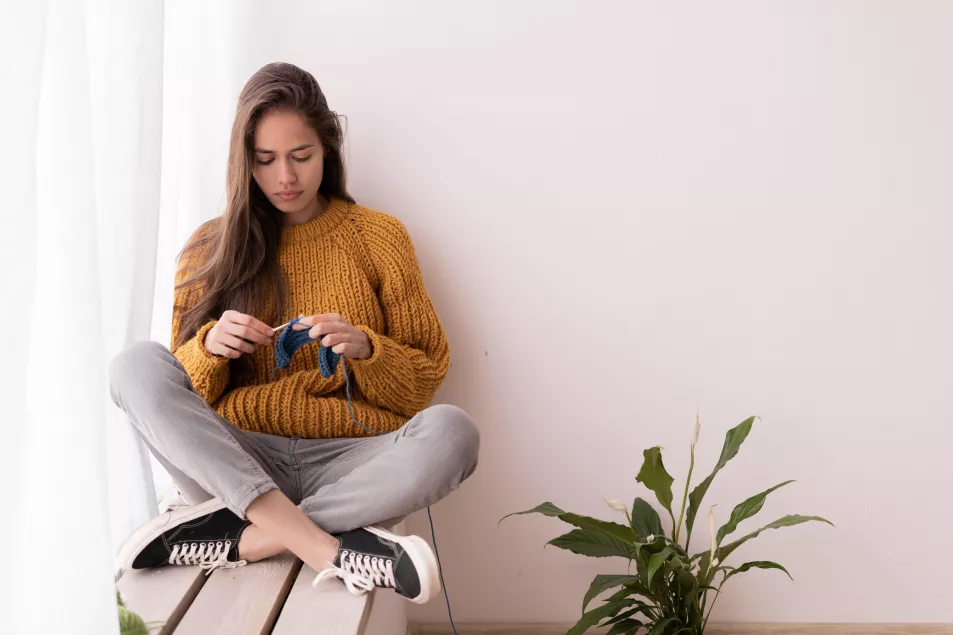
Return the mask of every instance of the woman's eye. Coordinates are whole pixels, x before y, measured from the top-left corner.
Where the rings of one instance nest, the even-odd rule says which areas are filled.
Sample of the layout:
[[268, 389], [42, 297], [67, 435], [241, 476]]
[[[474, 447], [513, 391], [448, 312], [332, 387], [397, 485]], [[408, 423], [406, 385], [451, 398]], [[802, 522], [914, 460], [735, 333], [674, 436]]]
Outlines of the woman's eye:
[[259, 165], [269, 165], [273, 163], [274, 159], [265, 160], [259, 159], [257, 161]]
[[302, 163], [307, 161], [311, 158], [312, 154], [304, 157], [293, 157], [296, 162]]

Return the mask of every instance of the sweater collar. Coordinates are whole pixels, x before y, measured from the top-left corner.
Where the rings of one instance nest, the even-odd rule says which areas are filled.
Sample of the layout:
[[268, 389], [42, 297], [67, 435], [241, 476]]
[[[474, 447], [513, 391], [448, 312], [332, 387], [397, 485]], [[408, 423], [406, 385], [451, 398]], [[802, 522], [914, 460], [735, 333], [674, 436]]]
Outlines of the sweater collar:
[[294, 225], [286, 225], [282, 226], [281, 238], [283, 243], [292, 244], [317, 239], [330, 233], [346, 218], [350, 205], [347, 201], [339, 198], [331, 198], [328, 208], [321, 214], [315, 218], [305, 223]]

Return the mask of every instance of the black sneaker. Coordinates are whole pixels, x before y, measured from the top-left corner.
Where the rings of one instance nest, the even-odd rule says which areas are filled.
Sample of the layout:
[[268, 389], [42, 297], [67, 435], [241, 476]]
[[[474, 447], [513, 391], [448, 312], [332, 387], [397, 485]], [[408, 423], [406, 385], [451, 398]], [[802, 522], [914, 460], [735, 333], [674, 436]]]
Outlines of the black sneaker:
[[378, 527], [367, 527], [335, 536], [341, 541], [338, 554], [332, 566], [320, 572], [313, 582], [314, 587], [327, 578], [340, 577], [352, 593], [359, 594], [368, 592], [377, 587], [394, 589], [397, 593], [418, 604], [425, 603], [441, 592], [438, 564], [430, 547], [423, 539], [417, 536], [399, 536]]
[[177, 565], [198, 565], [210, 572], [216, 568], [233, 568], [247, 563], [239, 559], [237, 546], [241, 534], [250, 522], [239, 518], [217, 498], [197, 505], [174, 509], [158, 516], [140, 527], [122, 546], [117, 556], [116, 567], [119, 573], [126, 570], [153, 568], [168, 564]]

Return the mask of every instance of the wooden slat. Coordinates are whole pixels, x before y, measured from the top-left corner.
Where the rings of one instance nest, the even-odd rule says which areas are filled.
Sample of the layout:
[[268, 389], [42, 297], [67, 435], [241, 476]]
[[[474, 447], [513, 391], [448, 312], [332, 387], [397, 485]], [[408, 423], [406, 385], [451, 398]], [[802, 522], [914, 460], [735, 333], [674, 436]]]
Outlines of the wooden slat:
[[[393, 591], [382, 589], [374, 593], [373, 604], [362, 635], [408, 635], [407, 609], [413, 605], [405, 598]], [[434, 602], [439, 601], [443, 598], [436, 598]]]
[[198, 567], [167, 566], [154, 569], [133, 571], [126, 572], [118, 582], [117, 586], [127, 606], [143, 618], [146, 623], [158, 623], [150, 632], [159, 635], [170, 635], [206, 581], [205, 572]]
[[310, 586], [317, 573], [310, 567], [304, 564], [284, 606], [272, 635], [356, 635], [363, 632], [370, 612], [374, 594], [359, 596], [351, 594], [339, 580], [328, 580], [316, 587]]
[[299, 570], [301, 562], [289, 553], [234, 569], [219, 569], [214, 572], [185, 614], [174, 635], [257, 635], [269, 633], [278, 615]]

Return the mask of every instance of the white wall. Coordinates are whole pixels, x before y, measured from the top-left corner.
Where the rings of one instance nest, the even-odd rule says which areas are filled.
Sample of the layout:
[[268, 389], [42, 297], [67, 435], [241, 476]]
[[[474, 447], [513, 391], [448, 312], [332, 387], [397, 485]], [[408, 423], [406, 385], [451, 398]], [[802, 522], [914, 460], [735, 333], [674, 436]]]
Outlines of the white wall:
[[[454, 366], [439, 399], [466, 407], [484, 432], [480, 470], [461, 491], [432, 510], [457, 621], [570, 621], [593, 574], [621, 571], [624, 563], [587, 559], [541, 546], [563, 529], [557, 520], [520, 517], [496, 526], [501, 516], [548, 499], [572, 510], [610, 516], [596, 492], [627, 499], [646, 493], [634, 480], [644, 447], [662, 444], [671, 473], [683, 477], [694, 405], [702, 409], [701, 475], [714, 463], [725, 430], [752, 413], [763, 417], [737, 459], [717, 479], [709, 495], [723, 521], [740, 499], [790, 477], [799, 482], [775, 494], [759, 517], [764, 523], [787, 513], [823, 514], [838, 526], [809, 525], [767, 533], [737, 555], [787, 564], [796, 582], [776, 572], [749, 572], [719, 602], [717, 618], [741, 620], [953, 621], [948, 594], [953, 433], [948, 393], [951, 382], [951, 222], [953, 5], [941, 2], [439, 2], [231, 2], [199, 7], [168, 1], [164, 201], [166, 241], [160, 271], [196, 224], [221, 210], [228, 128], [243, 80], [264, 63], [284, 59], [313, 71], [335, 109], [349, 116], [351, 188], [361, 202], [400, 216], [412, 231], [432, 295], [450, 335]], [[417, 620], [445, 621], [445, 606], [438, 600], [416, 613]], [[429, 534], [425, 515], [417, 515], [410, 528]], [[702, 549], [708, 533], [700, 524], [696, 546]]]

